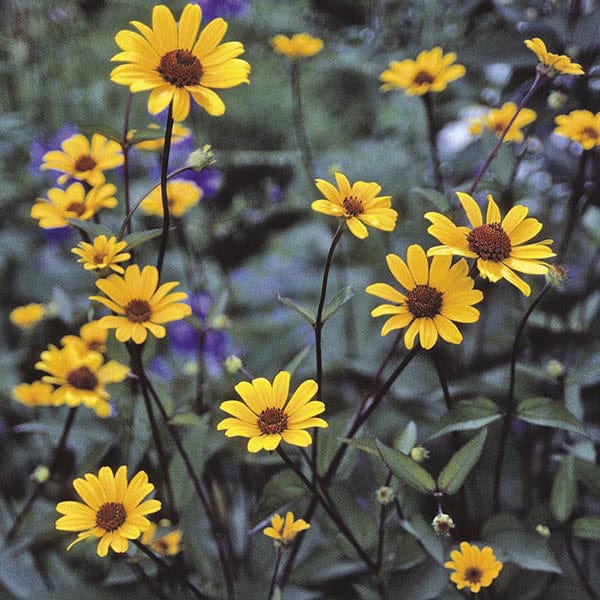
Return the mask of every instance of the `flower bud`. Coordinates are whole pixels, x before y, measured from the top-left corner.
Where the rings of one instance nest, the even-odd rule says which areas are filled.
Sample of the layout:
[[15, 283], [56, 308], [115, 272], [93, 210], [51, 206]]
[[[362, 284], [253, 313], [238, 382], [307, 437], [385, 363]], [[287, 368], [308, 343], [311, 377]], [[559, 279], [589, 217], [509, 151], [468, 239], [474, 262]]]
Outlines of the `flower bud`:
[[382, 486], [376, 490], [375, 494], [377, 502], [382, 505], [386, 505], [391, 503], [395, 498], [395, 493], [394, 489], [388, 486]]
[[550, 359], [546, 364], [545, 369], [546, 373], [550, 376], [555, 378], [559, 378], [563, 375], [565, 370], [563, 364], [559, 360], [555, 359]]
[[547, 283], [553, 287], [559, 289], [563, 287], [564, 283], [568, 278], [568, 272], [566, 267], [562, 265], [550, 265], [548, 271], [545, 276]]
[[210, 326], [214, 329], [228, 329], [231, 325], [231, 320], [225, 314], [220, 314], [213, 319]]
[[556, 110], [560, 109], [564, 106], [568, 99], [568, 96], [560, 90], [553, 90], [548, 96], [547, 100], [547, 104], [550, 109]]
[[210, 145], [206, 145], [201, 149], [197, 149], [190, 153], [186, 161], [185, 167], [190, 167], [197, 171], [200, 171], [216, 163]]
[[410, 456], [415, 462], [420, 463], [424, 462], [429, 456], [429, 451], [422, 446], [414, 446], [410, 452]]
[[432, 526], [436, 534], [447, 537], [450, 536], [450, 530], [456, 527], [453, 520], [448, 514], [442, 513], [438, 513], [432, 522]]
[[235, 355], [229, 355], [224, 361], [224, 365], [227, 372], [231, 374], [235, 374], [239, 372], [243, 365], [241, 358]]
[[535, 529], [537, 533], [541, 536], [546, 538], [550, 537], [551, 532], [550, 531], [549, 527], [545, 526], [547, 525], [538, 524]]
[[50, 475], [50, 471], [48, 467], [44, 465], [39, 465], [34, 471], [31, 478], [39, 484], [42, 484], [48, 481]]

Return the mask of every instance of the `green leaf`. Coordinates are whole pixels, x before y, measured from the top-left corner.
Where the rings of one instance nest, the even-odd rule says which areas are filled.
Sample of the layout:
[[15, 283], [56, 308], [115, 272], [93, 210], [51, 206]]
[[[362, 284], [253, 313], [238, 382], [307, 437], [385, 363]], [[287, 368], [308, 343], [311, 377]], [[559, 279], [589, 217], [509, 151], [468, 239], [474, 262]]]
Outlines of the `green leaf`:
[[501, 417], [497, 406], [492, 400], [485, 398], [477, 398], [470, 400], [460, 400], [453, 406], [450, 412], [441, 419], [430, 438], [431, 440], [454, 431], [460, 431], [478, 429], [491, 423]]
[[561, 463], [554, 479], [551, 495], [551, 505], [552, 511], [556, 519], [561, 523], [566, 522], [570, 516], [572, 512], [576, 498], [577, 489], [575, 467], [575, 459], [574, 455], [570, 454], [565, 456]]
[[205, 424], [206, 420], [199, 416], [198, 414], [190, 412], [181, 412], [183, 413], [178, 413], [172, 416], [169, 421], [169, 425], [182, 426], [193, 426], [197, 427], [201, 426]]
[[284, 368], [285, 371], [289, 372], [292, 376], [305, 359], [311, 350], [313, 346], [306, 346], [292, 358]]
[[436, 486], [434, 479], [424, 468], [401, 452], [388, 447], [377, 440], [376, 445], [383, 460], [395, 476], [402, 480], [411, 487], [420, 493], [431, 494], [435, 492]]
[[287, 297], [283, 297], [278, 294], [278, 299], [281, 303], [295, 311], [299, 314], [312, 325], [314, 325], [316, 321], [316, 316], [313, 310], [300, 305], [293, 300]]
[[586, 433], [581, 423], [562, 405], [549, 399], [541, 397], [536, 397], [524, 400], [517, 406], [516, 415], [521, 419], [532, 424], [563, 429], [569, 431], [586, 435]]
[[410, 421], [399, 435], [394, 442], [394, 448], [409, 456], [410, 452], [415, 445], [417, 440], [417, 428], [414, 421]]
[[[407, 571], [400, 571], [392, 576], [386, 590], [389, 598], [399, 599], [422, 600], [430, 600], [440, 597], [441, 592], [448, 586], [448, 571], [440, 565], [432, 561], [426, 561]], [[448, 598], [445, 594], [443, 598]]]
[[87, 221], [76, 219], [66, 219], [70, 224], [76, 228], [88, 234], [92, 239], [100, 235], [104, 235], [108, 238], [117, 235], [114, 233], [104, 225], [94, 223], [93, 221]]
[[264, 487], [253, 521], [257, 523], [273, 514], [287, 504], [302, 499], [307, 493], [307, 489], [297, 475], [288, 469], [285, 469], [273, 475]]
[[[122, 240], [127, 242], [127, 246], [126, 250], [129, 250], [161, 235], [162, 231], [163, 230], [159, 228], [149, 230], [140, 232], [136, 232], [127, 236]], [[172, 230], [175, 228], [169, 228]]]
[[331, 301], [326, 304], [323, 310], [321, 321], [322, 325], [324, 323], [347, 302], [353, 297], [354, 293], [352, 290], [352, 286], [347, 286], [342, 289], [333, 297]]
[[353, 439], [347, 438], [343, 438], [341, 441], [349, 445], [365, 452], [372, 455], [380, 457], [380, 455], [375, 438], [368, 438], [357, 438]]
[[421, 514], [415, 513], [408, 519], [404, 519], [401, 523], [404, 530], [416, 538], [426, 552], [436, 560], [440, 564], [444, 562], [444, 547], [442, 541], [434, 532], [430, 523], [425, 520]]
[[576, 468], [577, 479], [588, 488], [589, 491], [600, 501], [600, 467], [594, 463], [578, 458], [577, 457], [575, 462]]
[[429, 188], [425, 188], [413, 187], [410, 191], [417, 194], [429, 201], [439, 210], [443, 212], [448, 212], [451, 208], [450, 204], [444, 195], [438, 191], [434, 189]]
[[600, 541], [600, 516], [589, 516], [576, 519], [573, 523], [572, 531], [573, 535], [580, 538], [597, 541]]
[[509, 144], [502, 144], [497, 155], [492, 162], [490, 166], [490, 170], [502, 186], [507, 186], [511, 179], [513, 173], [515, 162], [515, 157], [511, 149]]
[[446, 494], [452, 495], [458, 491], [463, 484], [473, 468], [480, 459], [487, 435], [487, 429], [483, 429], [457, 452], [454, 455], [443, 469], [438, 478], [438, 486], [440, 490]]

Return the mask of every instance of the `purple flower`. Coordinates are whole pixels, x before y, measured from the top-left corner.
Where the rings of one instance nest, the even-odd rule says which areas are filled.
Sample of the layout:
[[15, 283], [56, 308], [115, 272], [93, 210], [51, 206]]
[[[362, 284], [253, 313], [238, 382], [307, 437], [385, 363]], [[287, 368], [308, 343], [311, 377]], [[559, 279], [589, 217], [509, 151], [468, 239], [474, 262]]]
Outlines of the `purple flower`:
[[173, 371], [167, 361], [163, 357], [159, 356], [155, 356], [150, 360], [149, 367], [153, 374], [162, 379], [169, 380], [173, 378]]
[[[42, 229], [48, 243], [57, 245], [63, 242], [68, 240], [72, 240], [72, 232], [69, 226], [65, 226], [65, 227], [47, 228]], [[72, 242], [70, 242], [72, 246]]]
[[43, 162], [43, 157], [48, 151], [55, 150], [59, 150], [63, 141], [78, 132], [78, 128], [71, 124], [66, 124], [55, 134], [49, 138], [44, 139], [40, 137], [32, 142], [30, 149], [30, 155], [29, 170], [32, 178], [38, 180], [43, 178], [40, 168]]
[[199, 5], [202, 9], [202, 19], [205, 23], [218, 17], [228, 18], [241, 16], [247, 13], [249, 9], [249, 4], [248, 0], [192, 0], [192, 3]]
[[188, 170], [184, 172], [178, 177], [184, 179], [192, 181], [202, 189], [205, 199], [213, 199], [221, 187], [224, 179], [224, 176], [222, 172], [215, 168], [208, 168], [201, 171]]

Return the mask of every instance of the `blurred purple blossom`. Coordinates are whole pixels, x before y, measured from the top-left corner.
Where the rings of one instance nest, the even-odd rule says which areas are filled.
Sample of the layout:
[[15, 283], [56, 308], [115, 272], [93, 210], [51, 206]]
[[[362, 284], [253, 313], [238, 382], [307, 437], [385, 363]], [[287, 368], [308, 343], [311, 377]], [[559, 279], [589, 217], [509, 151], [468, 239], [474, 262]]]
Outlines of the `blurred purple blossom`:
[[32, 142], [30, 149], [30, 156], [29, 169], [31, 177], [35, 180], [41, 180], [45, 175], [39, 170], [43, 162], [43, 157], [48, 151], [55, 150], [59, 150], [63, 141], [78, 132], [77, 127], [71, 124], [65, 124], [59, 131], [49, 138], [39, 137]]
[[192, 0], [192, 3], [199, 5], [202, 9], [202, 19], [204, 23], [219, 17], [225, 18], [238, 17], [247, 13], [250, 5], [248, 0]]

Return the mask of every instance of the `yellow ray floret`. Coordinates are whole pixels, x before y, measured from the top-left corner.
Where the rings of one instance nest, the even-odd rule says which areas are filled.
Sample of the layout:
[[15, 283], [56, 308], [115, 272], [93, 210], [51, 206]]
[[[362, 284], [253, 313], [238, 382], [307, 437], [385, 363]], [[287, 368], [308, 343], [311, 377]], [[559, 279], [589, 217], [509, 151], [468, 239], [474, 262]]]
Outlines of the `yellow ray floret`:
[[294, 512], [288, 511], [284, 519], [279, 514], [275, 514], [271, 520], [271, 526], [264, 528], [263, 531], [264, 535], [274, 539], [277, 545], [289, 546], [300, 532], [310, 528], [310, 524], [303, 519], [294, 520]]
[[307, 33], [298, 33], [289, 38], [282, 34], [278, 34], [271, 39], [271, 44], [276, 53], [291, 59], [305, 58], [313, 56], [319, 53], [323, 48], [323, 42], [321, 39], [314, 37]]
[[[175, 180], [167, 183], [167, 200], [170, 214], [175, 217], [181, 217], [191, 208], [197, 204], [203, 195], [202, 189], [192, 181], [180, 180]], [[145, 214], [163, 217], [162, 195], [160, 187], [155, 187], [140, 204], [141, 209]]]
[[451, 581], [456, 584], [458, 590], [467, 587], [471, 593], [478, 593], [482, 587], [489, 587], [494, 579], [498, 576], [504, 565], [497, 560], [491, 547], [487, 546], [481, 549], [477, 546], [468, 543], [464, 541], [460, 543], [460, 551], [456, 550], [451, 552], [451, 561], [444, 562], [444, 567], [456, 571], [450, 575]]
[[551, 77], [557, 73], [573, 75], [584, 75], [583, 67], [580, 64], [572, 62], [568, 56], [555, 54], [548, 51], [545, 44], [541, 39], [536, 37], [536, 38], [524, 40], [525, 45], [535, 54], [540, 62], [538, 66], [543, 74]]
[[127, 252], [122, 252], [128, 244], [124, 241], [117, 241], [116, 235], [109, 238], [105, 235], [100, 235], [95, 237], [92, 243], [80, 242], [77, 247], [70, 250], [75, 254], [80, 257], [77, 262], [82, 263], [85, 270], [96, 270], [109, 269], [122, 274], [124, 270], [118, 263], [129, 260], [132, 256]]
[[556, 126], [554, 133], [565, 136], [581, 145], [584, 150], [591, 150], [600, 144], [600, 112], [595, 114], [587, 110], [575, 110], [566, 115], [558, 115], [555, 119]]
[[[517, 105], [513, 102], [508, 102], [498, 109], [492, 109], [487, 113], [478, 118], [474, 119], [471, 123], [470, 130], [473, 135], [479, 135], [484, 128], [490, 130], [499, 137], [502, 135], [516, 111]], [[527, 108], [522, 108], [503, 139], [503, 142], [522, 142], [524, 138], [522, 128], [532, 123], [536, 119], [537, 115], [535, 111]]]

